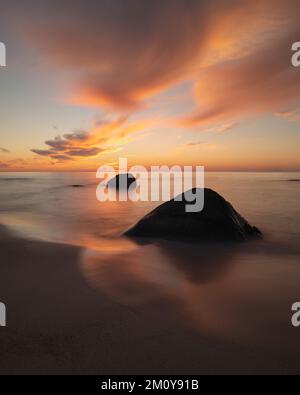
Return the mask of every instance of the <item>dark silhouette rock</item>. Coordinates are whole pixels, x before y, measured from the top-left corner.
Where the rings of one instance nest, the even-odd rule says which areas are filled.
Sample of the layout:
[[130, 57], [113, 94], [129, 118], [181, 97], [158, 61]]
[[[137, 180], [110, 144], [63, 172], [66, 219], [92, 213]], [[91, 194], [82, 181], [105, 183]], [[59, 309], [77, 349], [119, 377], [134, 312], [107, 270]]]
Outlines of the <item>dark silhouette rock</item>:
[[110, 180], [109, 180], [107, 184], [108, 188], [114, 188], [118, 190], [121, 189], [127, 189], [134, 183], [136, 183], [136, 179], [132, 174], [128, 173], [122, 173], [115, 176], [115, 177]]
[[[182, 201], [173, 200], [164, 203], [152, 211], [144, 217], [135, 225], [125, 233], [126, 236], [133, 237], [147, 237], [169, 239], [175, 239], [199, 241], [243, 241], [252, 238], [256, 238], [261, 236], [261, 232], [255, 227], [250, 225], [244, 218], [239, 215], [232, 205], [216, 192], [210, 189], [204, 188], [204, 207], [202, 211], [198, 212], [185, 212], [186, 201], [183, 194]], [[195, 193], [195, 189], [188, 191], [188, 193]]]
[[74, 188], [79, 188], [84, 187], [84, 185], [78, 184], [74, 184], [70, 186]]

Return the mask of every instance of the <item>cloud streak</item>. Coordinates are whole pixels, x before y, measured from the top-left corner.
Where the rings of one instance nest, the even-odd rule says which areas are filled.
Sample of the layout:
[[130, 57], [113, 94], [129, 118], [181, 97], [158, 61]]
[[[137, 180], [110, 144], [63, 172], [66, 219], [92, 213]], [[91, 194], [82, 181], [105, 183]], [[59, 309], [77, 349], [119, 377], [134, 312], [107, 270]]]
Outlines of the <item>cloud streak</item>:
[[281, 111], [274, 114], [277, 116], [277, 117], [285, 119], [291, 122], [299, 122], [300, 120], [300, 110], [298, 109], [296, 109], [292, 111], [291, 110]]
[[299, 96], [300, 88], [299, 70], [293, 67], [290, 62], [290, 43], [300, 36], [300, 29], [295, 29], [295, 31], [273, 42], [268, 43], [255, 52], [243, 57], [218, 64], [203, 71], [202, 78], [196, 83], [195, 94], [200, 105], [198, 110], [183, 120], [182, 124], [190, 126], [221, 122], [255, 114], [270, 112], [275, 112], [287, 107], [298, 108], [300, 100]]
[[107, 121], [103, 120], [97, 121], [91, 131], [74, 131], [71, 133], [67, 133], [62, 136], [58, 135], [53, 139], [46, 140], [47, 149], [31, 149], [32, 152], [40, 156], [46, 157], [59, 162], [73, 161], [98, 156], [98, 155], [116, 151], [119, 145], [128, 141], [129, 140], [129, 136], [140, 131], [143, 131], [150, 125], [145, 122], [128, 122], [128, 117], [121, 116], [115, 120]]
[[190, 142], [182, 145], [178, 148], [184, 149], [191, 148], [196, 148], [200, 149], [201, 148], [207, 150], [212, 150], [217, 148], [217, 146], [216, 144], [202, 141], [198, 141], [196, 142]]
[[0, 161], [0, 169], [8, 169], [9, 168], [9, 164], [2, 161]]
[[[180, 118], [177, 124], [189, 127], [215, 125], [224, 133], [237, 119], [267, 112], [278, 112], [299, 107], [299, 90], [300, 86], [299, 71], [291, 66], [291, 43], [299, 40], [300, 34], [298, 16], [300, 12], [299, 0], [238, 0], [221, 1], [217, 0], [153, 0], [149, 1], [131, 0], [101, 0], [62, 2], [57, 0], [38, 2], [29, 0], [24, 5], [17, 2], [12, 14], [17, 16], [18, 29], [34, 47], [38, 48], [45, 63], [70, 72], [73, 82], [69, 101], [75, 104], [105, 106], [115, 109], [135, 109], [143, 106], [148, 98], [182, 81], [193, 81], [196, 110]], [[90, 134], [78, 134], [47, 142], [51, 152], [43, 155], [57, 155], [61, 152], [68, 157], [97, 155], [97, 145], [90, 152], [85, 146], [85, 138], [91, 138]], [[221, 125], [230, 125], [222, 131]]]
[[[288, 19], [297, 9], [297, 2], [292, 0], [281, 2], [277, 0], [262, 0], [258, 2], [247, 0], [221, 2], [216, 0], [163, 0], [142, 1], [136, 0], [89, 1], [75, 0], [69, 3], [56, 0], [40, 3], [30, 0], [24, 8], [20, 3], [15, 11], [19, 16], [18, 22], [32, 44], [37, 48], [44, 48], [40, 51], [45, 61], [76, 73], [74, 90], [71, 100], [79, 104], [109, 106], [116, 108], [135, 108], [141, 106], [145, 99], [184, 79], [192, 78], [197, 81], [198, 91], [208, 86], [213, 74], [221, 72], [214, 68], [203, 73], [197, 72], [202, 69], [253, 51], [267, 32], [276, 32], [281, 27], [280, 20]], [[213, 111], [208, 109], [206, 116]]]

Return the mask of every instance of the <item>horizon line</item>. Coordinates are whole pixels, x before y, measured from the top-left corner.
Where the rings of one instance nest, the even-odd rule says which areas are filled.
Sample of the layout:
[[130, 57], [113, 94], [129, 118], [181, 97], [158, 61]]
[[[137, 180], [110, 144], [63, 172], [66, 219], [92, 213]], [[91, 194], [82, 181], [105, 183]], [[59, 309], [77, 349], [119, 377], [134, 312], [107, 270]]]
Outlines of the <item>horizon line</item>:
[[[235, 172], [244, 173], [288, 173], [286, 172], [295, 173], [300, 172], [300, 169], [233, 169], [227, 170], [221, 169], [223, 170], [217, 169], [209, 169], [211, 170], [206, 170], [204, 171], [208, 173], [213, 172], [218, 172], [231, 173]], [[0, 169], [0, 174], [3, 173], [96, 173], [98, 169], [94, 170], [11, 170], [7, 169], [3, 170]], [[129, 173], [130, 169], [128, 169]]]

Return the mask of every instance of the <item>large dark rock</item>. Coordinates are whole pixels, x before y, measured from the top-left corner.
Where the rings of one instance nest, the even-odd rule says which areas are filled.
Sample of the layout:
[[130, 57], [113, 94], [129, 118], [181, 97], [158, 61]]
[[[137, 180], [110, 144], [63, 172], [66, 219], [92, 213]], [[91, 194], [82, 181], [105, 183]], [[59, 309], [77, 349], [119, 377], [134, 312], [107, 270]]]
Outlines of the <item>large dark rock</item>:
[[127, 190], [131, 184], [136, 183], [136, 179], [132, 174], [128, 173], [122, 173], [117, 175], [108, 181], [107, 186], [108, 188], [117, 189], [117, 190], [122, 189], [126, 189], [126, 188], [123, 187], [127, 184]]
[[[235, 210], [232, 205], [216, 192], [210, 189], [204, 188], [204, 207], [202, 211], [198, 212], [186, 212], [185, 209], [186, 202], [183, 195], [182, 201], [171, 200], [159, 206], [144, 217], [135, 225], [125, 233], [126, 236], [135, 237], [147, 237], [169, 239], [181, 239], [203, 241], [243, 241], [249, 238], [261, 237], [261, 233], [257, 228], [252, 226], [242, 217]], [[195, 193], [195, 189], [188, 191], [188, 193]]]

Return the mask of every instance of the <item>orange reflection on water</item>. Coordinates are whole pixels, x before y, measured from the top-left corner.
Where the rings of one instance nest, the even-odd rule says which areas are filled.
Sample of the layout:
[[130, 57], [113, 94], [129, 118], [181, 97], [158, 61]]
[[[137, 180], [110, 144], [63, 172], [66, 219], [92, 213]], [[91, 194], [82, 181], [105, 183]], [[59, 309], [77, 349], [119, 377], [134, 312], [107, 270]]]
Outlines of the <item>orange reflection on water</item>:
[[[221, 248], [219, 252], [211, 253], [211, 249], [186, 246], [180, 244], [165, 242], [146, 245], [139, 245], [125, 239], [108, 242], [109, 249], [116, 252], [110, 255], [86, 250], [82, 262], [82, 272], [92, 286], [97, 288], [119, 303], [128, 305], [139, 310], [145, 309], [158, 316], [163, 316], [168, 319], [180, 321], [184, 318], [185, 323], [193, 327], [201, 327], [207, 314], [205, 293], [210, 285], [226, 274], [231, 265], [231, 255], [227, 248]], [[120, 252], [120, 243], [126, 246], [126, 251]], [[101, 251], [105, 249], [102, 244]], [[113, 244], [118, 244], [114, 248]]]
[[[138, 314], [150, 314], [155, 320], [160, 319], [177, 326], [184, 326], [210, 336], [272, 347], [277, 343], [286, 349], [294, 347], [293, 340], [300, 345], [289, 325], [290, 302], [300, 294], [299, 281], [293, 280], [295, 269], [300, 273], [300, 267], [296, 265], [295, 257], [285, 258], [284, 267], [280, 256], [276, 259], [271, 252], [266, 251], [263, 243], [259, 246], [255, 244], [233, 246], [215, 245], [186, 245], [178, 243], [160, 242], [147, 245], [140, 245], [124, 239], [109, 242], [110, 248], [116, 253], [104, 254], [88, 251], [84, 254], [81, 264], [82, 273], [92, 287], [98, 289], [117, 303], [128, 306]], [[124, 252], [120, 252], [117, 247], [111, 247], [114, 243], [131, 246]], [[270, 322], [273, 326], [271, 332]]]

